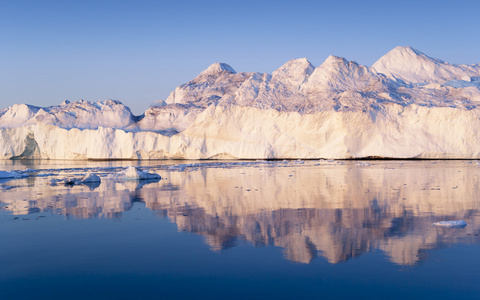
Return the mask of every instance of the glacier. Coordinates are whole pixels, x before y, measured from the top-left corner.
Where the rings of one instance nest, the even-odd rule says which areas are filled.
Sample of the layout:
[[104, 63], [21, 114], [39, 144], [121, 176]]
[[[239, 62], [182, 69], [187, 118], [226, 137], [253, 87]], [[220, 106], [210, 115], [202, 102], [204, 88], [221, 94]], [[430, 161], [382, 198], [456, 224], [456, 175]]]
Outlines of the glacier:
[[270, 74], [254, 72], [237, 72], [226, 63], [214, 63], [189, 82], [176, 88], [165, 101], [159, 101], [150, 107], [140, 116], [133, 115], [129, 108], [117, 100], [64, 102], [56, 106], [46, 107], [18, 104], [0, 110], [0, 159], [292, 159], [415, 158], [470, 159], [480, 158], [480, 110], [477, 106], [480, 101], [480, 65], [455, 65], [430, 57], [416, 49], [402, 46], [391, 50], [370, 67], [336, 56], [330, 56], [317, 68], [304, 58], [291, 60]]

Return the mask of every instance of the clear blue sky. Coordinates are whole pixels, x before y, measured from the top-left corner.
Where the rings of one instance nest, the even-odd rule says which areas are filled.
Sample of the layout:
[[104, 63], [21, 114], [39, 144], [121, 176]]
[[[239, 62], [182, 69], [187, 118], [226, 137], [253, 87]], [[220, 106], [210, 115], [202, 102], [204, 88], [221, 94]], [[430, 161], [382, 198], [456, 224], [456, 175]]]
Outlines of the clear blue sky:
[[431, 56], [455, 63], [469, 64], [480, 63], [480, 1], [300, 1], [149, 1], [145, 0], [127, 1], [76, 0], [40, 1], [0, 0], [0, 109], [16, 103], [26, 103], [41, 106], [57, 105], [66, 99], [73, 101], [82, 99], [94, 101], [115, 98], [130, 107], [135, 114], [142, 114], [153, 101], [166, 98], [175, 87], [188, 81], [214, 62], [226, 62], [239, 72], [271, 72], [290, 59], [306, 57], [317, 67], [331, 54], [341, 56], [370, 66], [379, 58], [397, 45], [410, 45]]

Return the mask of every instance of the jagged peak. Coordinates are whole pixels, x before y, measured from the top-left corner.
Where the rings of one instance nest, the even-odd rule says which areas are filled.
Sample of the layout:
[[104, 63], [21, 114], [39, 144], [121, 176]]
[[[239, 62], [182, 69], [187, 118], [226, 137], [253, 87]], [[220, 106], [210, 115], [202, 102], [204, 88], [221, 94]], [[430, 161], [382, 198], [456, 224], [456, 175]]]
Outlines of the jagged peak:
[[123, 103], [121, 101], [112, 99], [108, 99], [106, 100], [98, 103], [104, 103], [102, 104], [110, 106], [117, 105], [123, 105]]
[[377, 72], [382, 73], [390, 77], [400, 79], [407, 82], [418, 83], [442, 83], [450, 80], [459, 79], [465, 76], [476, 76], [480, 74], [478, 65], [457, 65], [448, 63], [439, 59], [433, 58], [428, 56], [422, 52], [412, 47], [406, 46], [398, 46], [393, 49], [383, 56], [372, 66]]
[[333, 71], [337, 71], [341, 69], [344, 70], [355, 70], [361, 68], [365, 69], [369, 69], [368, 67], [361, 65], [360, 65], [355, 61], [350, 61], [343, 57], [336, 56], [332, 55], [331, 55], [316, 69], [322, 70], [323, 73], [327, 70]]
[[16, 111], [31, 111], [35, 112], [39, 110], [40, 108], [40, 107], [28, 104], [14, 104], [6, 109]]
[[[125, 106], [122, 102], [118, 100], [108, 99], [107, 100], [91, 101], [90, 101], [82, 99], [81, 100], [73, 101], [66, 100], [61, 103], [60, 103], [59, 107], [71, 107], [94, 106], [114, 106], [116, 105]], [[56, 106], [51, 106], [54, 107], [58, 107]]]
[[379, 59], [373, 66], [374, 67], [379, 65], [388, 61], [400, 61], [404, 63], [414, 63], [414, 61], [428, 61], [432, 63], [443, 64], [447, 63], [437, 58], [433, 58], [418, 50], [410, 46], [397, 46]]
[[361, 65], [354, 61], [350, 61], [342, 57], [330, 55], [320, 66], [316, 68], [302, 89], [306, 93], [330, 91], [336, 91], [361, 90], [370, 85], [381, 81], [382, 77], [374, 70], [368, 67]]
[[211, 65], [205, 70], [201, 72], [199, 76], [206, 75], [215, 75], [225, 71], [228, 72], [235, 74], [236, 72], [231, 66], [225, 63], [218, 63], [218, 62]]
[[150, 104], [150, 108], [158, 108], [163, 107], [167, 105], [166, 101], [162, 100], [157, 100]]
[[279, 72], [285, 72], [283, 73], [289, 72], [293, 70], [303, 70], [306, 72], [311, 74], [315, 68], [315, 66], [310, 63], [307, 58], [300, 58], [298, 59], [294, 59], [290, 60], [284, 64], [279, 68], [272, 73], [272, 75]]
[[343, 57], [336, 56], [332, 55], [329, 55], [325, 61], [324, 61], [322, 65], [337, 64], [344, 63], [344, 64], [349, 62], [348, 60]]
[[272, 73], [272, 78], [276, 78], [278, 80], [287, 80], [287, 78], [297, 78], [301, 81], [300, 83], [304, 81], [306, 77], [310, 76], [314, 72], [315, 68], [306, 58], [300, 58], [298, 59], [294, 59], [290, 60], [283, 65]]
[[375, 72], [369, 68], [365, 66], [361, 65], [354, 61], [350, 61], [343, 57], [336, 56], [330, 55], [319, 67], [315, 69], [316, 73], [328, 73], [335, 72], [333, 73], [340, 72], [348, 72], [346, 73], [355, 72]]
[[420, 55], [425, 55], [425, 54], [417, 49], [410, 46], [398, 46], [391, 50], [391, 52], [393, 52], [406, 53]]

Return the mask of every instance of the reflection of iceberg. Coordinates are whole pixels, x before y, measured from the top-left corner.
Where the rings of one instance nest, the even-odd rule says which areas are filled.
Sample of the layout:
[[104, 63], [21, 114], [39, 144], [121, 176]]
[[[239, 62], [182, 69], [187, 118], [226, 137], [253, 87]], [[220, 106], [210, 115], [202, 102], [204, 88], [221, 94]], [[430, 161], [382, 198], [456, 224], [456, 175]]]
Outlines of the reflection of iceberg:
[[101, 181], [89, 181], [85, 182], [80, 183], [86, 186], [89, 187], [90, 190], [93, 190], [99, 187], [101, 183], [99, 182]]
[[44, 185], [30, 187], [10, 189], [11, 193], [8, 198], [4, 195], [0, 195], [0, 201], [7, 204], [8, 210], [15, 215], [22, 215], [37, 212], [52, 212], [64, 215], [82, 218], [105, 217], [118, 217], [123, 212], [132, 208], [132, 199], [136, 198], [135, 191], [132, 191], [123, 185], [113, 182], [105, 182], [99, 185], [100, 186], [93, 191], [91, 184], [99, 184], [95, 183], [68, 186], [60, 185], [50, 186], [47, 180]]
[[[143, 189], [141, 193], [147, 207], [167, 214], [180, 230], [204, 235], [212, 250], [219, 250], [234, 246], [236, 240], [247, 240], [256, 245], [276, 245], [284, 248], [286, 259], [307, 263], [319, 255], [334, 263], [343, 261], [374, 249], [380, 249], [386, 252], [392, 262], [407, 265], [415, 264], [425, 257], [425, 251], [453, 243], [475, 241], [474, 233], [479, 231], [478, 203], [471, 193], [476, 188], [475, 177], [477, 170], [462, 162], [442, 162], [443, 168], [429, 162], [392, 162], [372, 163], [369, 168], [357, 167], [354, 162], [345, 162], [344, 166], [330, 162], [322, 162], [313, 167], [297, 167], [233, 170], [205, 168], [191, 172], [171, 172], [168, 181], [182, 187], [176, 191]], [[447, 219], [466, 219], [470, 224], [467, 235], [434, 230], [433, 221], [441, 217]]]
[[[212, 250], [218, 251], [232, 247], [240, 240], [248, 241], [255, 246], [272, 245], [283, 247], [286, 259], [307, 264], [319, 255], [333, 263], [341, 262], [375, 249], [383, 250], [392, 262], [404, 265], [413, 265], [426, 257], [426, 251], [455, 243], [469, 243], [478, 242], [480, 230], [479, 202], [472, 192], [476, 190], [477, 167], [458, 160], [433, 164], [429, 162], [370, 162], [370, 167], [356, 166], [356, 162], [337, 162], [317, 161], [298, 164], [261, 163], [257, 167], [239, 166], [232, 168], [223, 168], [216, 165], [198, 165], [191, 168], [185, 167], [183, 172], [171, 171], [166, 178], [142, 187], [135, 181], [104, 180], [94, 192], [83, 186], [74, 186], [68, 189], [62, 186], [35, 185], [31, 187], [18, 187], [0, 194], [0, 200], [15, 214], [24, 214], [35, 211], [57, 210], [65, 214], [81, 217], [115, 217], [130, 209], [135, 201], [141, 201], [159, 215], [169, 217], [177, 226], [179, 231], [187, 231], [202, 235]], [[470, 225], [464, 230], [452, 230], [432, 225], [438, 220], [465, 220]]]

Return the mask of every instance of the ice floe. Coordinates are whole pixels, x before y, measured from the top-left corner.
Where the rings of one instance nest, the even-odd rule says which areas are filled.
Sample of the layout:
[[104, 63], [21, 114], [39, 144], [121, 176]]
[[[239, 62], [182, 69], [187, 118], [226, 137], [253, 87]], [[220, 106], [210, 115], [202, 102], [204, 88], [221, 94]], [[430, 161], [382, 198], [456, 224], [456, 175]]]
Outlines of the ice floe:
[[0, 171], [0, 179], [8, 179], [21, 178], [28, 177], [28, 175], [27, 174], [19, 173], [12, 171]]
[[114, 175], [117, 179], [128, 180], [160, 180], [161, 176], [155, 173], [146, 172], [139, 169], [133, 166], [130, 166]]
[[463, 228], [467, 226], [467, 223], [463, 220], [455, 220], [451, 221], [445, 221], [435, 222], [434, 225], [437, 226], [455, 228]]

